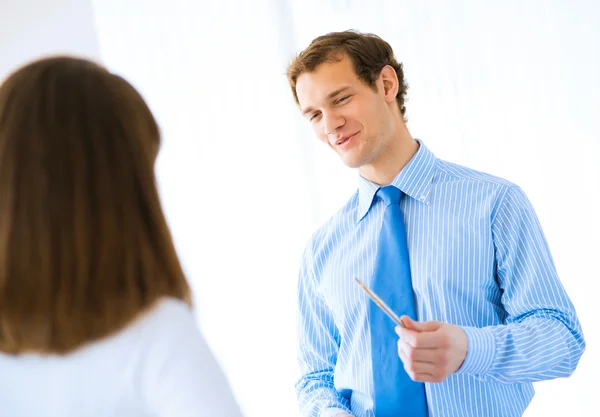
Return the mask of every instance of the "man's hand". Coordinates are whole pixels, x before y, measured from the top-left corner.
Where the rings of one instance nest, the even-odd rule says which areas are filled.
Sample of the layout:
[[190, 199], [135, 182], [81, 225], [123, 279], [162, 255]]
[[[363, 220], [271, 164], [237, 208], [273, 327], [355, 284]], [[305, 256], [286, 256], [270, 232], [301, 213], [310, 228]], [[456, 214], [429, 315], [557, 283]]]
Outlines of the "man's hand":
[[400, 338], [398, 342], [398, 353], [408, 374], [414, 381], [429, 382], [442, 382], [450, 375], [457, 371], [463, 363], [466, 357], [468, 349], [468, 342], [467, 337], [463, 330], [457, 326], [434, 321], [422, 322], [416, 322], [404, 315], [401, 319], [406, 328], [396, 326], [396, 331]]

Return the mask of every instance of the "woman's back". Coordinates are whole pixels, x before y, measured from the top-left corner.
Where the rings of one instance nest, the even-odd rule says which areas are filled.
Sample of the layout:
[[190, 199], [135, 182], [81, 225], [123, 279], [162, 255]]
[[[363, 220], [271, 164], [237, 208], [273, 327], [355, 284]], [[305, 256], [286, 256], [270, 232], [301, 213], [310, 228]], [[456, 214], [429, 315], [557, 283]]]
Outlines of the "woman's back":
[[187, 305], [176, 299], [166, 298], [158, 302], [150, 311], [116, 334], [63, 356], [31, 354], [15, 356], [0, 353], [0, 416], [39, 417], [100, 417], [125, 416], [129, 417], [164, 416], [183, 417], [226, 416], [237, 417], [241, 415], [225, 378], [195, 324], [193, 315]]
[[125, 79], [90, 61], [70, 57], [52, 57], [35, 61], [15, 71], [0, 86], [0, 416], [22, 417], [177, 416], [239, 416], [239, 411], [223, 375], [193, 322], [190, 289], [180, 264], [160, 202], [154, 168], [161, 141], [159, 126], [143, 98]]

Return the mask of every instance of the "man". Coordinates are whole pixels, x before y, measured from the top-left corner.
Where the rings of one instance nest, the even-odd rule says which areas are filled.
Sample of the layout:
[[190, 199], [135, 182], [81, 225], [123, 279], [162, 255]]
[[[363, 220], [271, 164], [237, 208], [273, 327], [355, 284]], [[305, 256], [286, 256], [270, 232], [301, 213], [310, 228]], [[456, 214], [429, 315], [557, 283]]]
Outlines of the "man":
[[[585, 348], [582, 331], [572, 304], [560, 283], [544, 236], [532, 206], [519, 187], [502, 179], [437, 159], [422, 141], [412, 138], [404, 122], [406, 89], [402, 65], [397, 63], [390, 45], [376, 36], [349, 31], [319, 36], [289, 64], [288, 79], [298, 106], [320, 140], [336, 152], [347, 166], [359, 170], [359, 188], [346, 205], [313, 235], [305, 251], [299, 278], [299, 359], [303, 375], [296, 385], [301, 409], [305, 416], [401, 417], [450, 416], [521, 416], [533, 396], [532, 382], [572, 375]], [[403, 326], [395, 326], [365, 294], [353, 278], [357, 277], [377, 293], [402, 317]]]

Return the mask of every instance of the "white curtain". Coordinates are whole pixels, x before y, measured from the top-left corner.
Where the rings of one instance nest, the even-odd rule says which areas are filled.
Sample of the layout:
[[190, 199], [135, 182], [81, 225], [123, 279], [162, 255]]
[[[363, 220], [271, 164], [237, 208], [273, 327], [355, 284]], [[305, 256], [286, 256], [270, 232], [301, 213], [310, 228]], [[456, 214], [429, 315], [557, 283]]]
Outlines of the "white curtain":
[[295, 358], [295, 292], [299, 257], [309, 235], [344, 203], [356, 187], [356, 174], [343, 166], [333, 152], [318, 143], [296, 109], [284, 75], [287, 62], [314, 37], [327, 32], [352, 28], [377, 33], [392, 44], [409, 80], [408, 125], [413, 135], [423, 140], [438, 157], [504, 177], [522, 186], [534, 204], [547, 236], [559, 272], [581, 318], [589, 348], [572, 378], [536, 384], [537, 394], [525, 416], [599, 416], [597, 376], [600, 372], [600, 329], [596, 307], [599, 275], [596, 262], [600, 243], [600, 147], [600, 81], [600, 5], [593, 1], [486, 1], [298, 0], [208, 1], [186, 0], [92, 0], [100, 54], [106, 65], [129, 79], [146, 96], [162, 127], [165, 141], [157, 169], [166, 212], [186, 271], [194, 287], [200, 325], [221, 362], [248, 417], [298, 415], [293, 386], [297, 374]]

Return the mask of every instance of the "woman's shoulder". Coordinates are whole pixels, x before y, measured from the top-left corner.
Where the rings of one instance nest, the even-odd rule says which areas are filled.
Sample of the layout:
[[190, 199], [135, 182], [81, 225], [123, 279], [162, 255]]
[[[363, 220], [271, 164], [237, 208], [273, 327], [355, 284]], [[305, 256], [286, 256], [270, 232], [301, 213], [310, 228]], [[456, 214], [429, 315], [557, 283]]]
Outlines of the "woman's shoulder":
[[163, 297], [157, 301], [154, 305], [144, 312], [133, 322], [128, 327], [124, 332], [134, 335], [137, 340], [145, 339], [148, 340], [163, 339], [167, 340], [179, 339], [187, 334], [199, 332], [193, 310], [188, 304], [181, 300], [169, 297]]
[[173, 324], [181, 323], [182, 320], [186, 324], [188, 324], [195, 321], [192, 308], [182, 300], [170, 297], [164, 297], [156, 301], [154, 305], [141, 315], [138, 321], [150, 323], [157, 325], [167, 325], [171, 328]]

